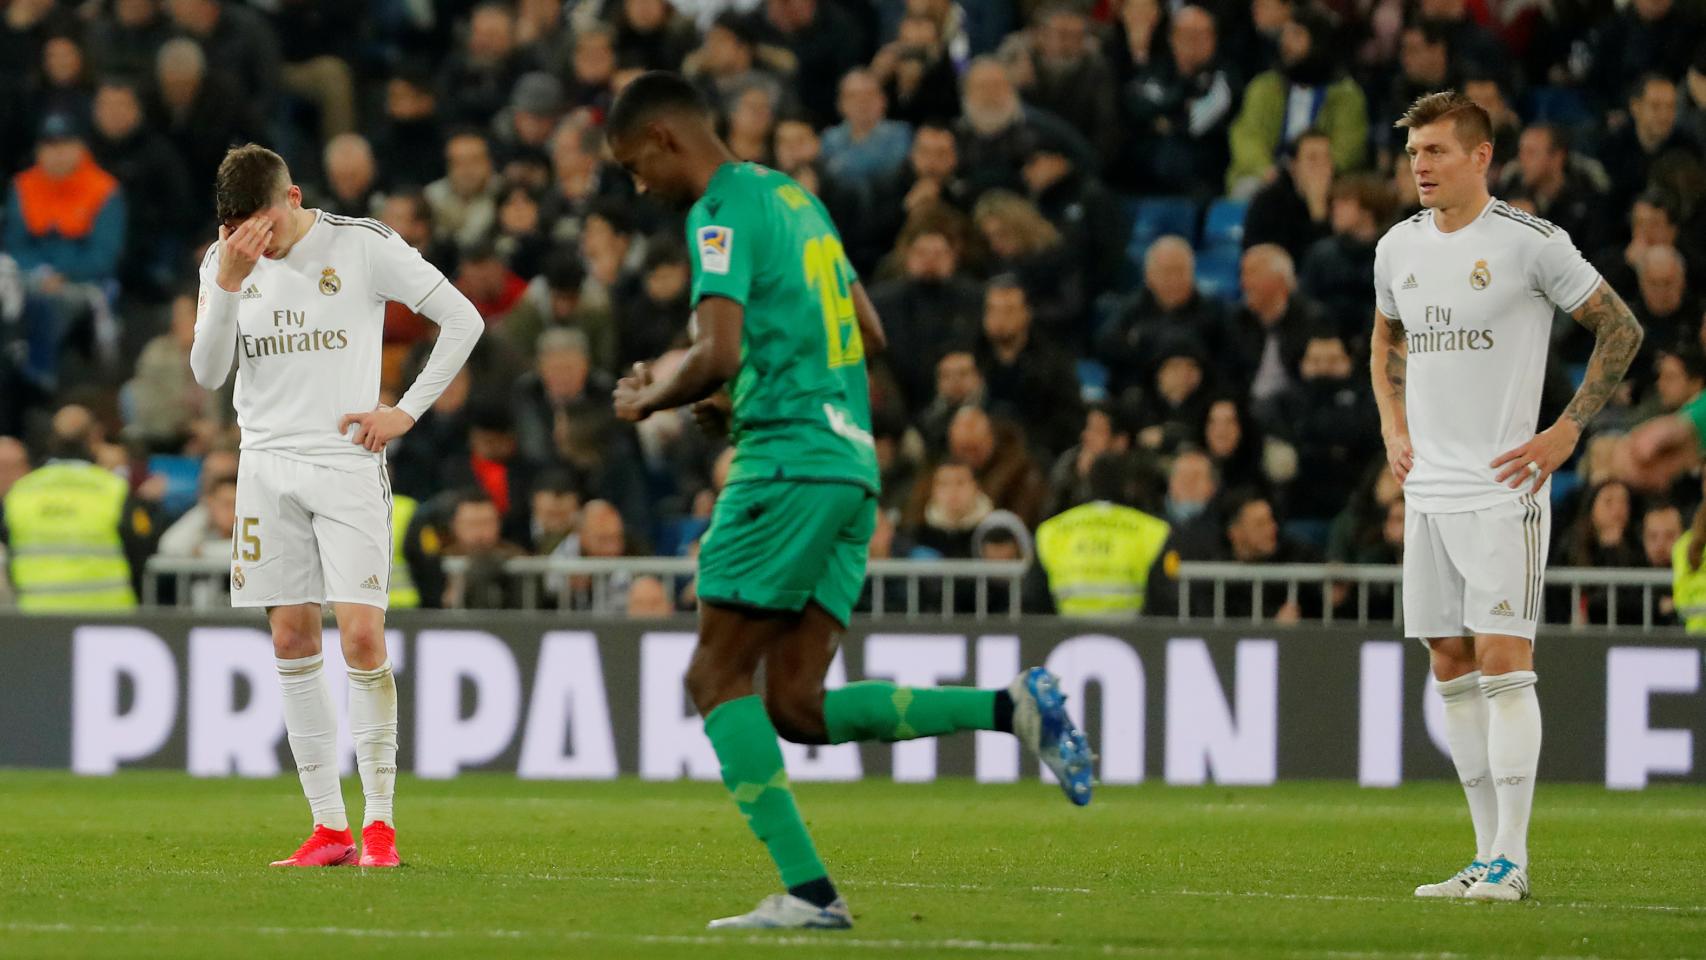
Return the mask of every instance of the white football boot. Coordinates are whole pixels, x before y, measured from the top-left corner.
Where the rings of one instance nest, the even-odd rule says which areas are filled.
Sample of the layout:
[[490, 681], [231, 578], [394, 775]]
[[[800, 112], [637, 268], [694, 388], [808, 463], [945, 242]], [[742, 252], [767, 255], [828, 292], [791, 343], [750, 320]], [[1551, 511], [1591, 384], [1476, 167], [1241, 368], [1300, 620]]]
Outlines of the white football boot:
[[1487, 875], [1490, 866], [1479, 860], [1474, 860], [1450, 878], [1441, 882], [1421, 885], [1415, 888], [1414, 895], [1420, 898], [1464, 898], [1470, 888]]
[[708, 929], [848, 929], [853, 926], [850, 911], [844, 899], [838, 898], [827, 907], [819, 907], [805, 900], [787, 893], [770, 895], [761, 901], [755, 909], [746, 914], [713, 920], [708, 925]]

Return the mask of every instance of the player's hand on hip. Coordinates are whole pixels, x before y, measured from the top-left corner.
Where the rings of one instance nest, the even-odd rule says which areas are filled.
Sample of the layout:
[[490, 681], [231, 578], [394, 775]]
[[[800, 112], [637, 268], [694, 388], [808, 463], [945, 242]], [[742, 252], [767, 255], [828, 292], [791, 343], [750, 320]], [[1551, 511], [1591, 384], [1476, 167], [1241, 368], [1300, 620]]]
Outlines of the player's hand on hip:
[[1538, 493], [1552, 473], [1565, 463], [1573, 453], [1580, 436], [1580, 428], [1572, 420], [1563, 419], [1538, 434], [1527, 442], [1499, 456], [1489, 465], [1497, 471], [1496, 481], [1513, 489], [1521, 489], [1527, 484], [1530, 493]]
[[1396, 480], [1402, 486], [1414, 464], [1413, 449], [1407, 432], [1385, 436], [1386, 458]]
[[[345, 414], [340, 418], [338, 430], [340, 434], [348, 435], [352, 442], [371, 452], [381, 452], [390, 441], [408, 432], [415, 423], [414, 418], [399, 409], [381, 404], [370, 412]], [[349, 431], [352, 424], [357, 428], [353, 431]]]
[[619, 380], [613, 393], [614, 410], [619, 419], [636, 423], [645, 419], [650, 414], [641, 402], [644, 386], [640, 377], [630, 376]]
[[220, 250], [217, 280], [220, 287], [230, 292], [239, 292], [244, 282], [266, 250], [272, 236], [272, 224], [263, 218], [254, 217], [244, 222], [233, 231], [223, 225], [219, 228]]

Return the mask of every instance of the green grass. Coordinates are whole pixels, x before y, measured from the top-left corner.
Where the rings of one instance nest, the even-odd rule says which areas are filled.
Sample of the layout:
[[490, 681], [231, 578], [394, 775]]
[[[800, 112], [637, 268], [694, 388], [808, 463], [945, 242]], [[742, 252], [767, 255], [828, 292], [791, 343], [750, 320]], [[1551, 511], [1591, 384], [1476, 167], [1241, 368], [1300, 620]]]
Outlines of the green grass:
[[[1706, 790], [1674, 787], [1633, 794], [1542, 783], [1534, 826], [1537, 902], [1509, 905], [1413, 901], [1412, 885], [1445, 877], [1463, 861], [1469, 834], [1459, 789], [1447, 783], [1376, 792], [1328, 782], [1255, 789], [1104, 788], [1084, 811], [1039, 784], [801, 785], [797, 791], [821, 848], [858, 918], [851, 933], [751, 935], [706, 933], [705, 919], [744, 910], [775, 887], [775, 874], [716, 784], [546, 783], [482, 776], [443, 782], [404, 781], [400, 789], [402, 871], [269, 870], [264, 863], [289, 852], [305, 833], [306, 815], [295, 781], [200, 780], [152, 772], [89, 780], [55, 773], [0, 772], [0, 957], [620, 957], [1242, 957], [1706, 957]], [[359, 787], [344, 784], [359, 814]]]

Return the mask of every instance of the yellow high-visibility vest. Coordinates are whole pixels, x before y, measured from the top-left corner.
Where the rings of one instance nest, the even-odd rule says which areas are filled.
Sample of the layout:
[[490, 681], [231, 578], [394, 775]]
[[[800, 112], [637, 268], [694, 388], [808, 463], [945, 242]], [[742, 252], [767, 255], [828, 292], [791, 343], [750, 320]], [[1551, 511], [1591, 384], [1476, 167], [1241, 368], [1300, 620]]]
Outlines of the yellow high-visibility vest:
[[404, 553], [404, 542], [406, 533], [417, 508], [417, 501], [410, 497], [396, 494], [393, 498], [392, 519], [392, 537], [393, 549], [388, 600], [390, 609], [412, 609], [420, 606], [419, 592], [411, 577]]
[[15, 483], [4, 499], [5, 519], [10, 539], [11, 573], [19, 609], [27, 614], [129, 610], [137, 605], [120, 531], [128, 490], [126, 481], [90, 463], [56, 460], [28, 474]]
[[1677, 616], [1683, 620], [1687, 634], [1706, 634], [1706, 563], [1698, 570], [1690, 570], [1688, 564], [1688, 548], [1692, 535], [1691, 530], [1678, 539], [1672, 551], [1673, 595]]
[[1150, 570], [1164, 548], [1170, 531], [1168, 522], [1135, 509], [1099, 500], [1073, 508], [1043, 523], [1037, 530], [1037, 550], [1059, 613], [1070, 616], [1142, 613]]

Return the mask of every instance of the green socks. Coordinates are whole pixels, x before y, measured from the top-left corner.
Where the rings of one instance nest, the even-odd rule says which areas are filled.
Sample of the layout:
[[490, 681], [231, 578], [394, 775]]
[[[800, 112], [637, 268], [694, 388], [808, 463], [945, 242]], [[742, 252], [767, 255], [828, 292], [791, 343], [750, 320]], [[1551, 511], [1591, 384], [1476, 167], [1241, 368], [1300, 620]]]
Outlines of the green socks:
[[828, 875], [799, 814], [784, 767], [777, 734], [760, 697], [751, 695], [722, 703], [705, 718], [705, 729], [720, 762], [723, 780], [753, 833], [765, 846], [779, 869], [783, 885], [792, 888]]
[[861, 681], [827, 692], [824, 701], [824, 716], [829, 742], [837, 744], [853, 741], [874, 741], [890, 742], [937, 736], [967, 730], [996, 730], [996, 691], [964, 687], [919, 688], [898, 687], [888, 681]]

